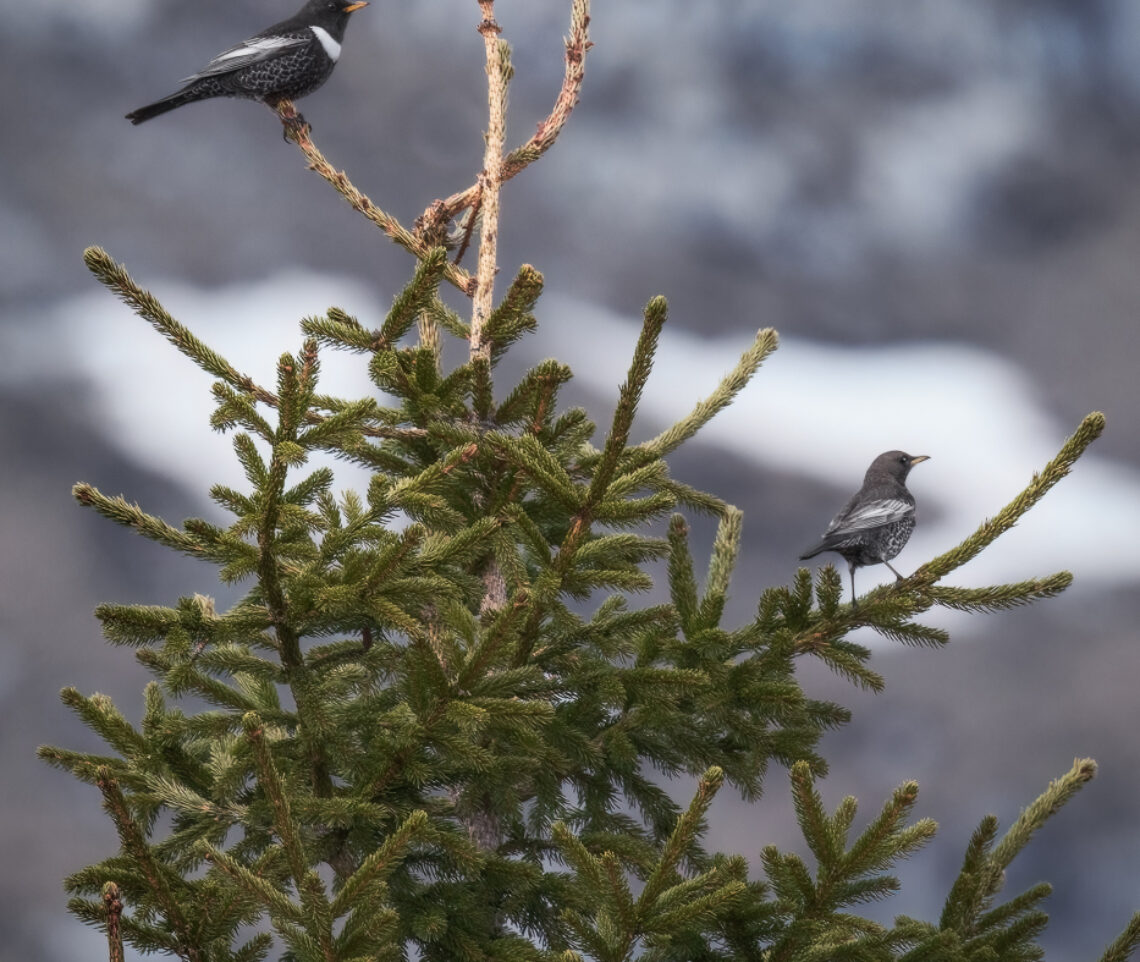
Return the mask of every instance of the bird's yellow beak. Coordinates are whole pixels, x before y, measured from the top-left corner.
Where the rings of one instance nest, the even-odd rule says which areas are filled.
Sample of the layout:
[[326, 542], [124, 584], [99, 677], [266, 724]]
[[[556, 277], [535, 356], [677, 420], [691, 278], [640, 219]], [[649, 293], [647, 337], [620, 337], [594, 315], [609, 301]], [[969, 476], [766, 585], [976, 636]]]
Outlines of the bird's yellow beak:
[[357, 0], [357, 2], [352, 3], [345, 8], [345, 12], [352, 12], [367, 6], [369, 5], [368, 0]]
[[919, 463], [930, 459], [930, 456], [923, 455], [921, 456], [915, 456], [911, 458], [910, 463], [912, 467]]

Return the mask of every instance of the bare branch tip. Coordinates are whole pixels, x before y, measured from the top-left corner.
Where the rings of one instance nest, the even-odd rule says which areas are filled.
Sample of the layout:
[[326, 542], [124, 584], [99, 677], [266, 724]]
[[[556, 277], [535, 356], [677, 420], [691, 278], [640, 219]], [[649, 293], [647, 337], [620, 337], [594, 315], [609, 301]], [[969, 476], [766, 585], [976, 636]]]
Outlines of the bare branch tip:
[[1097, 775], [1098, 767], [1097, 762], [1091, 758], [1078, 758], [1074, 760], [1073, 773], [1083, 781], [1089, 781]]

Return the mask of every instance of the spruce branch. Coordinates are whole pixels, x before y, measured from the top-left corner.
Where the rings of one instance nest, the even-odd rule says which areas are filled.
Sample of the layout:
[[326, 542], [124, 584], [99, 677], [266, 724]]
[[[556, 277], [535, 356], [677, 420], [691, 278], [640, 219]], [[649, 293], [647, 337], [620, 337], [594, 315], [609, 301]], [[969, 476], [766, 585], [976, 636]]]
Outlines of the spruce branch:
[[[847, 835], [856, 812], [855, 798], [844, 799], [831, 817], [825, 812], [807, 761], [795, 762], [791, 773], [796, 814], [802, 832], [818, 863], [815, 880], [798, 856], [782, 854], [771, 845], [762, 852], [763, 866], [776, 894], [779, 911], [789, 920], [767, 956], [770, 962], [789, 962], [800, 959], [827, 960], [840, 948], [869, 950], [906, 936], [893, 934], [871, 921], [840, 911], [846, 906], [889, 895], [898, 889], [898, 879], [881, 873], [893, 863], [911, 854], [933, 836], [937, 827], [931, 819], [921, 819], [909, 826], [903, 825], [917, 799], [918, 785], [910, 781], [897, 788], [878, 816], [848, 849]], [[847, 951], [842, 958], [882, 958], [879, 954], [859, 955]]]
[[344, 348], [360, 353], [371, 353], [393, 349], [406, 332], [427, 312], [438, 296], [438, 288], [445, 272], [447, 253], [445, 248], [437, 247], [428, 250], [424, 257], [418, 261], [412, 278], [394, 300], [379, 331], [369, 331], [355, 318], [336, 308], [330, 308], [325, 317], [307, 317], [302, 322], [302, 332], [334, 347]]
[[287, 597], [281, 582], [281, 574], [275, 550], [281, 499], [285, 482], [286, 464], [275, 449], [272, 471], [260, 486], [261, 511], [257, 532], [257, 572], [270, 622], [276, 635], [283, 663], [287, 669], [295, 669], [303, 663], [300, 640], [289, 618]]
[[[185, 954], [181, 953], [177, 942], [163, 926], [160, 919], [156, 924], [145, 924], [130, 915], [124, 914], [119, 917], [119, 931], [125, 941], [129, 942], [142, 952], [163, 953], [168, 956], [186, 959]], [[102, 928], [106, 927], [106, 910], [101, 897], [97, 900], [74, 897], [68, 901], [68, 908], [79, 920]], [[69, 881], [76, 879], [73, 875]]]
[[429, 817], [423, 810], [417, 810], [409, 815], [400, 826], [377, 847], [345, 882], [334, 898], [331, 906], [334, 917], [338, 918], [357, 908], [357, 898], [366, 887], [388, 876], [405, 857], [411, 844], [429, 831]]
[[692, 556], [688, 544], [689, 527], [683, 515], [675, 514], [671, 520], [668, 531], [668, 541], [670, 548], [668, 571], [668, 579], [671, 600], [678, 617], [682, 631], [687, 635], [695, 633], [698, 628], [699, 596]]
[[108, 756], [99, 756], [88, 753], [72, 751], [48, 745], [42, 745], [37, 748], [36, 754], [39, 759], [52, 766], [70, 772], [78, 779], [89, 784], [96, 784], [99, 772], [104, 768], [121, 776], [125, 771], [125, 766], [120, 758]]
[[795, 813], [804, 838], [821, 868], [821, 874], [837, 864], [842, 859], [844, 838], [838, 837], [824, 808], [822, 799], [815, 786], [810, 767], [801, 761], [794, 766], [791, 773], [792, 795]]
[[677, 503], [702, 514], [720, 517], [725, 515], [732, 507], [720, 498], [672, 478], [665, 478], [659, 481], [650, 482], [650, 487], [670, 495]]
[[151, 774], [145, 777], [146, 789], [152, 797], [174, 812], [193, 817], [205, 817], [220, 826], [226, 826], [238, 822], [247, 811], [247, 806], [231, 805], [218, 805], [193, 790], [186, 784], [171, 777]]
[[[886, 866], [900, 858], [908, 856], [932, 838], [938, 827], [932, 819], [924, 818], [907, 827], [902, 827], [902, 823], [917, 802], [918, 784], [911, 780], [898, 787], [879, 815], [842, 857], [843, 869], [849, 872], [869, 872]], [[842, 805], [835, 819], [837, 835], [843, 840], [850, 825], [850, 817], [845, 826], [839, 827], [839, 814], [844, 811]], [[850, 797], [845, 811], [852, 817], [855, 813], [855, 799]]]
[[1068, 773], [1051, 782], [1044, 793], [1023, 811], [994, 849], [991, 859], [992, 864], [998, 872], [1003, 872], [1013, 859], [1025, 846], [1036, 831], [1095, 776], [1097, 769], [1096, 762], [1090, 758], [1077, 758]]
[[308, 872], [308, 865], [297, 823], [292, 815], [289, 794], [266, 743], [263, 722], [257, 714], [250, 712], [243, 716], [242, 723], [247, 741], [252, 747], [258, 773], [258, 782], [270, 803], [273, 814], [273, 821], [277, 836], [281, 841], [295, 883], [300, 891]]
[[778, 346], [778, 333], [773, 329], [768, 328], [759, 330], [751, 347], [743, 353], [737, 365], [721, 382], [713, 393], [698, 403], [690, 414], [653, 439], [638, 446], [642, 450], [656, 457], [663, 457], [675, 450], [707, 424], [715, 415], [728, 406], [746, 385], [762, 363]]
[[642, 329], [626, 379], [621, 388], [610, 431], [594, 474], [588, 496], [588, 505], [597, 504], [605, 494], [617, 468], [619, 458], [626, 448], [636, 411], [651, 370], [661, 331], [667, 318], [667, 306], [664, 298], [656, 297], [645, 308]]
[[146, 841], [144, 831], [133, 815], [117, 780], [107, 768], [98, 774], [97, 784], [104, 797], [104, 806], [117, 828], [123, 851], [146, 879], [150, 895], [157, 903], [170, 926], [177, 943], [179, 956], [190, 962], [206, 962], [197, 945], [193, 932], [181, 907], [182, 898], [174, 893], [172, 873], [158, 862]]
[[978, 914], [985, 896], [985, 877], [987, 873], [987, 862], [1000, 825], [996, 816], [986, 815], [974, 831], [967, 846], [960, 872], [952, 886], [945, 902], [939, 924], [942, 930], [964, 931]]
[[180, 351], [205, 371], [266, 403], [276, 405], [276, 398], [258, 388], [251, 378], [238, 372], [231, 364], [192, 334], [189, 329], [173, 318], [152, 294], [138, 286], [129, 275], [124, 266], [115, 262], [103, 248], [89, 247], [83, 253], [85, 264], [97, 279], [148, 322]]
[[60, 697], [63, 704], [70, 708], [109, 745], [127, 760], [145, 756], [149, 747], [146, 739], [119, 711], [108, 696], [97, 693], [91, 696], [85, 696], [74, 687], [68, 686], [61, 690]]
[[502, 300], [488, 318], [483, 330], [483, 340], [490, 344], [489, 358], [493, 364], [501, 357], [508, 347], [526, 333], [535, 329], [536, 322], [532, 312], [543, 289], [544, 281], [543, 275], [531, 265], [524, 264]]
[[678, 819], [673, 831], [665, 843], [656, 866], [650, 874], [638, 899], [638, 911], [642, 914], [647, 913], [679, 877], [679, 867], [686, 853], [690, 851], [704, 828], [704, 820], [709, 808], [723, 784], [725, 776], [724, 770], [714, 765], [704, 773], [689, 808]]
[[865, 665], [871, 653], [865, 647], [849, 643], [814, 641], [809, 639], [802, 642], [797, 639], [796, 646], [796, 654], [811, 654], [826, 665], [831, 671], [865, 690], [880, 694], [885, 689], [886, 683], [882, 676]]
[[1019, 936], [1016, 932], [1017, 926], [1024, 923], [1026, 918], [1031, 919], [1030, 925], [1035, 925], [1039, 919], [1043, 921], [1047, 918], [1043, 913], [1036, 911], [1042, 902], [1052, 894], [1053, 888], [1050, 884], [1045, 882], [1031, 886], [1028, 890], [978, 917], [976, 929], [982, 937], [979, 942], [987, 938], [1002, 937], [1009, 938], [1012, 933], [1015, 940]]
[[1049, 885], [1039, 885], [990, 910], [994, 898], [1003, 886], [1007, 867], [1028, 842], [1033, 834], [1095, 775], [1096, 763], [1088, 758], [1075, 760], [1072, 769], [1059, 779], [1053, 781], [1039, 798], [1024, 810], [1002, 839], [995, 845], [997, 821], [993, 815], [985, 817], [970, 839], [960, 872], [951, 889], [942, 912], [939, 929], [957, 934], [970, 949], [993, 948], [1001, 958], [1014, 949], [1032, 949], [1031, 941], [1044, 926], [1047, 916], [1036, 908], [1050, 890]]
[[[433, 246], [401, 225], [397, 219], [377, 206], [351, 182], [345, 172], [336, 170], [312, 141], [310, 127], [302, 121], [292, 101], [280, 100], [275, 109], [283, 124], [285, 136], [299, 147], [307, 160], [309, 168], [317, 172], [356, 210], [377, 226], [394, 242], [420, 260], [428, 258]], [[474, 293], [475, 279], [466, 271], [446, 261], [442, 276], [469, 297]]]
[[1055, 597], [1071, 585], [1073, 578], [1069, 572], [1061, 572], [1043, 578], [1014, 583], [970, 589], [957, 587], [949, 588], [935, 586], [927, 590], [928, 599], [939, 605], [957, 610], [987, 612], [1005, 610], [1031, 603], [1036, 600]]
[[[208, 373], [229, 385], [245, 396], [274, 408], [280, 407], [280, 400], [276, 394], [259, 385], [249, 376], [241, 373], [226, 359], [203, 343], [171, 315], [151, 293], [136, 284], [122, 265], [115, 262], [106, 251], [98, 247], [88, 247], [84, 253], [85, 264], [98, 279], [181, 352]], [[367, 436], [384, 438], [422, 436], [425, 432], [421, 429], [381, 427], [373, 425], [362, 425], [359, 430]], [[316, 411], [308, 411], [305, 418], [310, 423], [320, 423], [325, 418]], [[431, 250], [425, 250], [425, 257], [431, 257]]]
[[522, 422], [530, 433], [537, 434], [546, 426], [557, 390], [571, 379], [571, 371], [566, 365], [547, 359], [532, 369], [498, 406], [496, 413], [496, 422], [502, 426]]
[[428, 309], [438, 295], [438, 287], [447, 270], [447, 251], [441, 247], [434, 247], [417, 264], [413, 278], [395, 300], [371, 349], [378, 350], [392, 347]]
[[1100, 958], [1099, 962], [1126, 962], [1140, 946], [1140, 912], [1134, 914], [1125, 929], [1118, 938], [1111, 943]]
[[525, 591], [517, 593], [509, 608], [504, 603], [495, 607], [488, 606], [486, 592], [480, 607], [480, 615], [495, 614], [494, 622], [487, 628], [478, 644], [472, 647], [456, 681], [458, 691], [469, 691], [483, 678], [489, 666], [506, 644], [514, 638], [518, 624], [528, 607], [529, 597]]
[[293, 902], [272, 880], [252, 870], [224, 851], [203, 841], [198, 847], [201, 856], [243, 888], [246, 893], [267, 909], [279, 928], [290, 926], [300, 927], [304, 924], [305, 918], [302, 907]]
[[1017, 523], [1022, 516], [1042, 499], [1049, 490], [1067, 475], [1088, 446], [1101, 435], [1105, 426], [1105, 415], [1094, 411], [1085, 417], [1076, 431], [1065, 443], [1055, 458], [1048, 463], [1040, 473], [1035, 473], [1029, 485], [995, 516], [987, 520], [970, 536], [957, 546], [920, 567], [906, 582], [919, 586], [932, 585], [949, 573], [967, 563]]
[[[667, 316], [667, 306], [664, 298], [658, 297], [650, 301], [645, 310], [642, 329], [626, 379], [620, 389], [610, 432], [601, 453], [597, 456], [589, 489], [581, 497], [578, 487], [550, 451], [533, 434], [524, 434], [504, 447], [507, 458], [517, 449], [527, 448], [535, 457], [525, 465], [531, 472], [537, 470], [564, 504], [576, 506], [576, 512], [561, 542], [546, 591], [536, 593], [516, 659], [520, 665], [530, 656], [546, 606], [567, 584], [579, 547], [588, 536], [594, 519], [616, 524], [631, 520], [643, 522], [668, 510], [675, 504], [672, 498], [658, 494], [642, 500], [644, 504], [631, 506], [616, 499], [605, 500], [623, 454], [626, 450], [636, 410], [651, 369], [660, 334]], [[637, 578], [623, 586], [634, 589], [642, 586], [643, 580]]]
[[895, 619], [874, 619], [870, 625], [876, 632], [891, 640], [905, 645], [936, 648], [944, 646], [950, 642], [949, 633], [943, 629]]
[[[417, 326], [418, 336], [420, 345], [435, 357], [437, 373], [442, 373], [442, 343], [441, 330], [442, 324], [435, 310], [430, 308], [422, 311], [418, 319]], [[436, 298], [435, 302], [443, 311], [447, 310]]]
[[701, 602], [700, 619], [703, 626], [711, 628], [719, 624], [727, 599], [732, 573], [735, 567], [741, 542], [743, 523], [743, 512], [732, 506], [726, 506], [717, 531], [707, 577], [705, 595]]
[[565, 39], [565, 69], [562, 85], [550, 114], [538, 124], [535, 134], [524, 144], [509, 153], [503, 163], [502, 180], [510, 179], [536, 160], [552, 146], [567, 122], [578, 100], [585, 73], [585, 57], [592, 43], [589, 39], [590, 0], [573, 0], [571, 7], [571, 20], [569, 34]]

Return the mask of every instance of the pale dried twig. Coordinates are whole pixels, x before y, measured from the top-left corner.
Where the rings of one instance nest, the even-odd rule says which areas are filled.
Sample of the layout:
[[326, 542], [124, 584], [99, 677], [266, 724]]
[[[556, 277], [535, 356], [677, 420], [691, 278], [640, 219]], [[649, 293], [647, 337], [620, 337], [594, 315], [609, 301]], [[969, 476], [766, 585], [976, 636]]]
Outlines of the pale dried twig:
[[505, 139], [506, 97], [511, 71], [509, 45], [499, 37], [501, 30], [494, 17], [494, 0], [478, 0], [483, 19], [478, 28], [484, 39], [488, 80], [489, 123], [485, 138], [484, 166], [479, 176], [482, 219], [470, 337], [470, 358], [489, 360], [490, 344], [483, 341], [483, 327], [492, 310], [494, 279], [497, 268], [497, 249], [502, 156]]
[[[409, 231], [392, 215], [378, 207], [351, 183], [344, 171], [336, 170], [312, 141], [310, 128], [302, 119], [291, 101], [281, 100], [275, 108], [284, 125], [286, 137], [298, 145], [305, 155], [311, 169], [315, 170], [357, 210], [373, 222], [395, 242], [420, 259], [446, 235], [448, 223], [464, 210], [473, 208], [469, 230], [482, 206], [487, 167], [474, 184], [444, 200], [436, 200], [417, 218], [414, 231]], [[537, 127], [535, 134], [526, 142], [503, 157], [500, 149], [497, 184], [509, 180], [535, 161], [553, 145], [577, 103], [584, 78], [585, 56], [592, 44], [589, 38], [590, 0], [572, 0], [570, 32], [565, 41], [565, 69], [562, 85], [551, 112]], [[444, 277], [464, 294], [474, 297], [478, 289], [476, 278], [458, 266], [459, 257], [445, 268]], [[493, 14], [485, 13], [479, 29], [487, 40], [484, 24], [494, 22]]]
[[[577, 103], [584, 78], [586, 54], [592, 45], [588, 32], [590, 20], [590, 0], [572, 0], [570, 32], [565, 41], [565, 69], [562, 85], [551, 112], [537, 127], [535, 134], [525, 143], [510, 152], [502, 159], [499, 175], [500, 183], [511, 179], [536, 160], [553, 145]], [[480, 180], [467, 188], [429, 206], [417, 221], [426, 230], [445, 224], [465, 209], [479, 207], [483, 186]]]
[[[432, 245], [406, 228], [392, 215], [379, 208], [349, 180], [345, 172], [336, 170], [312, 141], [310, 127], [302, 121], [293, 103], [282, 99], [275, 108], [283, 123], [286, 137], [299, 146], [309, 163], [309, 167], [317, 172], [328, 182], [358, 211], [374, 223], [395, 242], [421, 260], [428, 254]], [[447, 264], [444, 270], [444, 277], [457, 288], [470, 296], [474, 293], [475, 280], [468, 272], [452, 264]]]

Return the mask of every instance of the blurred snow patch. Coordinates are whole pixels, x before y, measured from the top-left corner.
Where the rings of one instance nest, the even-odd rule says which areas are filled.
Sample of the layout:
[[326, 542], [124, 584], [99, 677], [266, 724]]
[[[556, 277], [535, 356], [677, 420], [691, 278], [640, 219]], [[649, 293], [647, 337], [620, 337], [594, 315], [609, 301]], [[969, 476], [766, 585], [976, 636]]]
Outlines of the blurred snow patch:
[[[877, 453], [895, 448], [932, 457], [910, 477], [921, 520], [907, 552], [911, 558], [929, 558], [955, 545], [1018, 494], [1075, 428], [1051, 419], [1026, 376], [1014, 363], [978, 348], [944, 341], [856, 348], [785, 338], [746, 390], [701, 433], [697, 443], [715, 444], [752, 463], [816, 478], [837, 487], [836, 507], [859, 486], [866, 467]], [[2, 350], [22, 361], [2, 375], [10, 385], [78, 377], [93, 384], [98, 405], [94, 417], [111, 439], [141, 463], [177, 478], [202, 496], [217, 482], [248, 488], [226, 439], [209, 429], [212, 378], [162, 341], [151, 328], [103, 290], [64, 302], [34, 322], [6, 325]], [[955, 576], [968, 584], [1018, 580], [1067, 568], [1105, 585], [1140, 581], [1135, 535], [1140, 529], [1140, 472], [1092, 454], [1011, 532]], [[255, 284], [204, 290], [163, 282], [151, 288], [169, 310], [255, 382], [275, 389], [274, 358], [301, 347], [297, 321], [335, 304], [375, 328], [384, 314], [375, 293], [346, 278], [293, 271]], [[532, 359], [554, 355], [573, 367], [578, 381], [603, 398], [616, 397], [640, 330], [640, 320], [551, 292], [545, 298], [542, 334], [523, 341], [518, 350]], [[712, 391], [749, 343], [750, 335], [711, 338], [666, 325], [640, 411], [635, 440], [646, 439], [687, 413]], [[322, 351], [321, 391], [349, 398], [374, 394], [358, 357]], [[336, 488], [364, 490], [366, 473], [338, 462]], [[805, 544], [820, 532], [804, 531]]]
[[[4, 369], [3, 379], [10, 384], [79, 377], [93, 385], [98, 408], [93, 418], [121, 448], [141, 464], [169, 474], [203, 497], [214, 482], [245, 490], [249, 487], [233, 454], [229, 437], [212, 432], [208, 420], [215, 406], [210, 389], [215, 379], [167, 344], [148, 323], [102, 289], [90, 294], [68, 300], [33, 321], [3, 325], [3, 342], [7, 356], [21, 358], [20, 365]], [[370, 327], [378, 327], [385, 313], [375, 293], [349, 278], [294, 270], [254, 283], [205, 290], [177, 283], [159, 282], [148, 287], [171, 314], [239, 370], [270, 390], [276, 390], [276, 359], [285, 353], [297, 354], [304, 340], [298, 326], [304, 316], [323, 315], [330, 306], [338, 306]], [[351, 398], [376, 393], [358, 359], [337, 351], [322, 349], [319, 392]], [[336, 490], [366, 484], [364, 471], [338, 462]], [[310, 465], [331, 463], [314, 458]]]
[[[700, 434], [698, 443], [715, 444], [759, 465], [815, 477], [840, 489], [834, 508], [858, 488], [868, 464], [878, 453], [895, 448], [932, 457], [908, 481], [919, 502], [919, 524], [908, 550], [912, 558], [929, 558], [954, 546], [1012, 499], [1053, 456], [1076, 425], [1061, 425], [1049, 416], [1025, 374], [1012, 362], [970, 345], [935, 342], [853, 349], [785, 337], [745, 391]], [[948, 581], [974, 584], [1023, 579], [1067, 569], [1105, 584], [1140, 582], [1136, 535], [1140, 528], [1140, 472], [1090, 453], [1020, 524]], [[641, 321], [548, 293], [542, 337], [524, 342], [530, 350], [557, 356], [572, 367], [578, 381], [604, 397], [613, 397], [625, 376]], [[640, 409], [640, 441], [689, 413], [696, 401], [709, 395], [750, 342], [750, 336], [708, 338], [666, 325]], [[923, 521], [923, 506], [937, 510], [938, 521]], [[804, 531], [805, 544], [819, 531]]]

